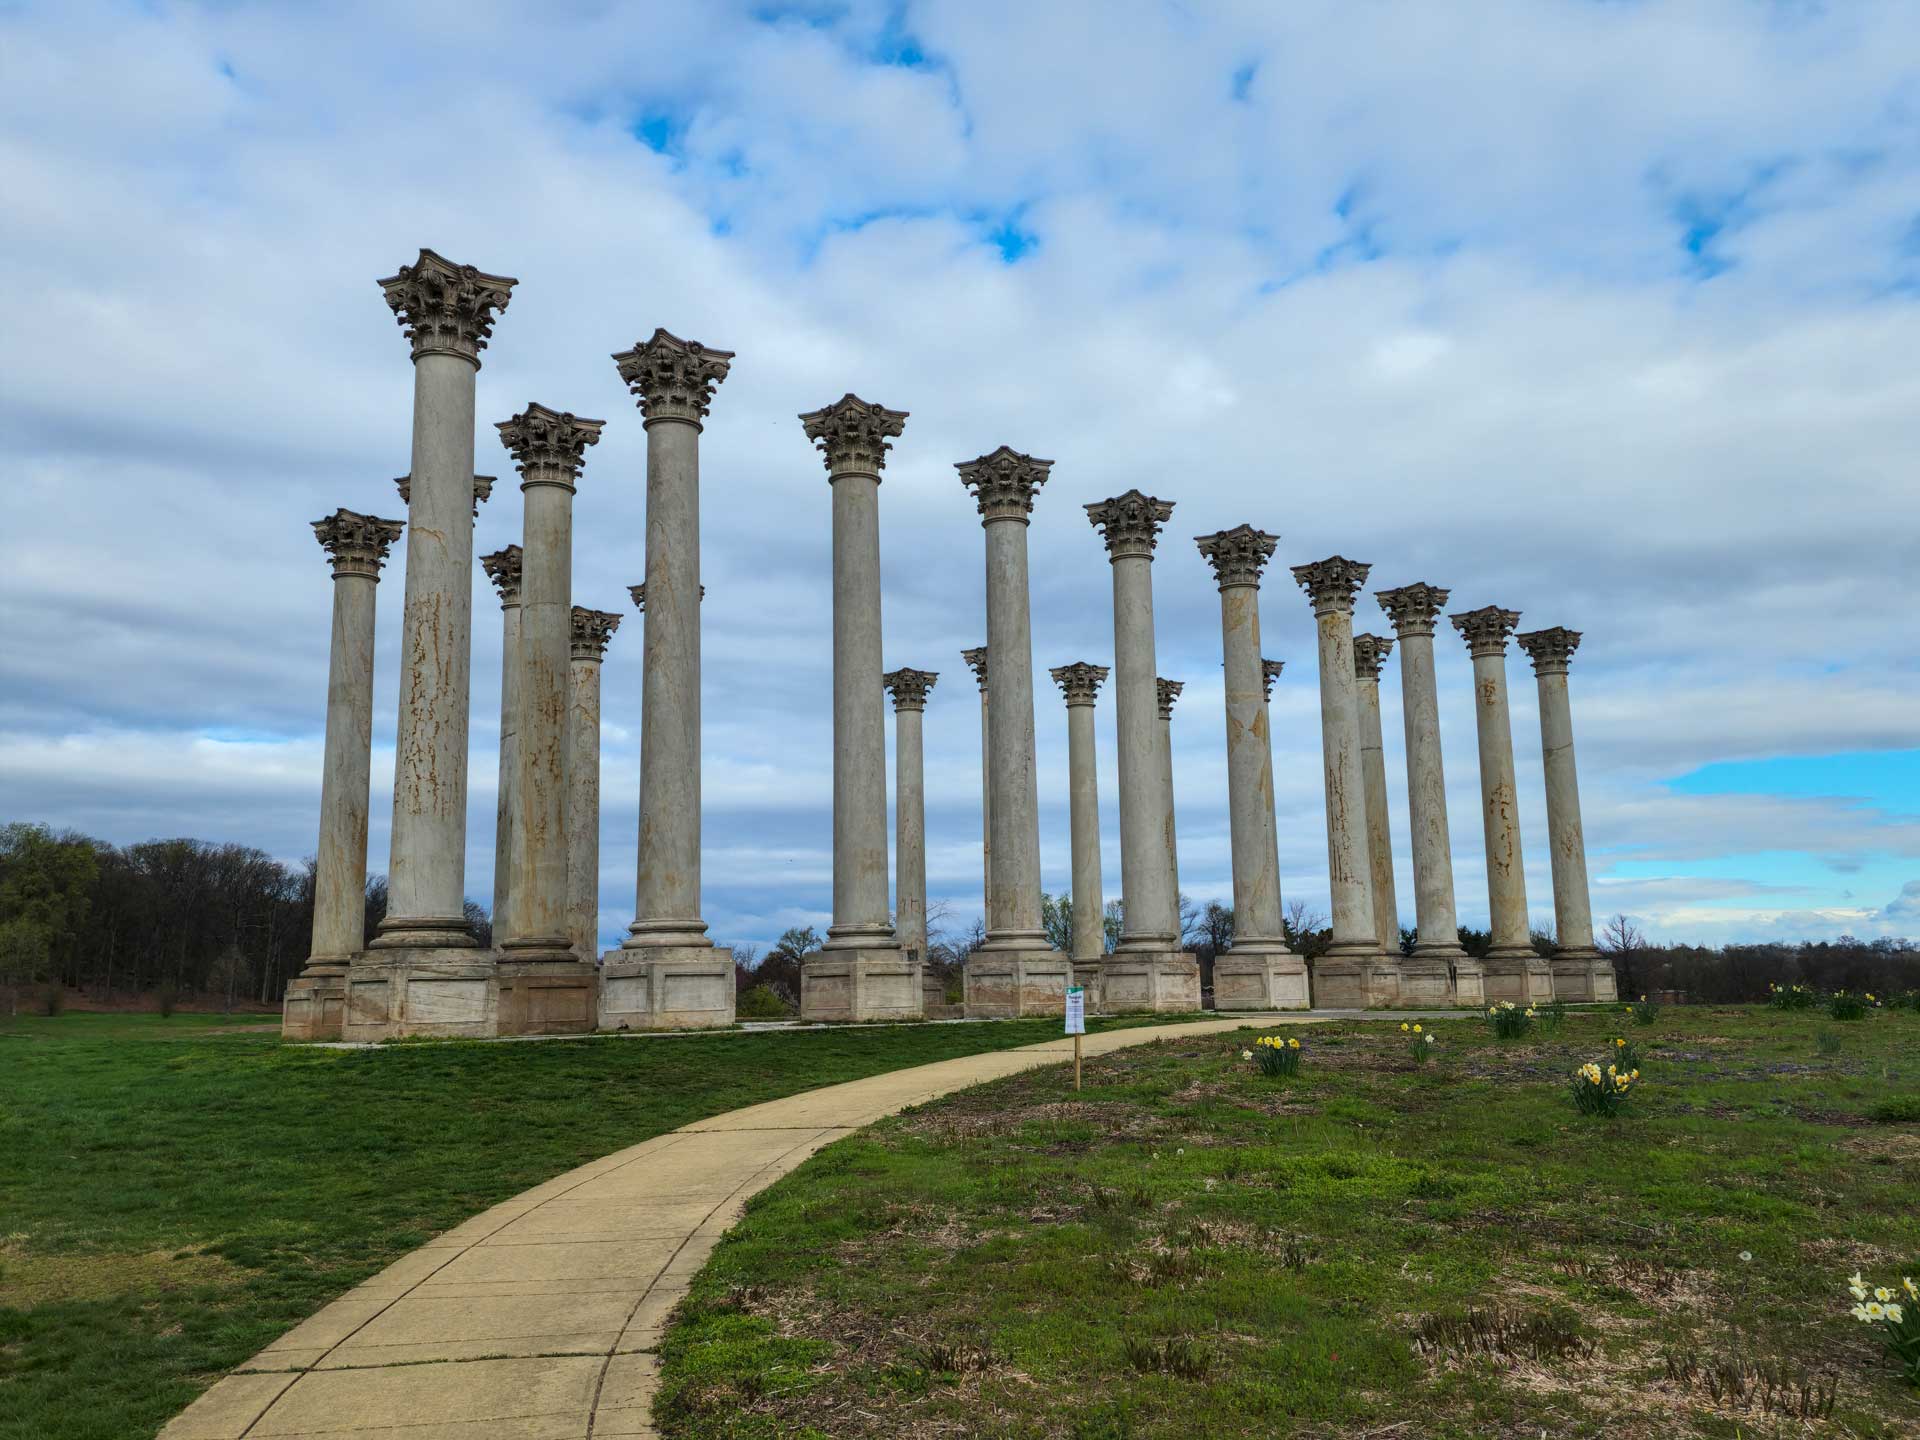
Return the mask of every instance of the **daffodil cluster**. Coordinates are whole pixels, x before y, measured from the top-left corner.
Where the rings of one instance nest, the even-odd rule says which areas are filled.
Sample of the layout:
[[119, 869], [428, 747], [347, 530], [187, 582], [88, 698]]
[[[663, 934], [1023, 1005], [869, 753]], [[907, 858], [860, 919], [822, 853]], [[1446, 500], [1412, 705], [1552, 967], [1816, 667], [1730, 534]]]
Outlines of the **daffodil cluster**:
[[1579, 1113], [1612, 1116], [1618, 1114], [1639, 1079], [1639, 1069], [1623, 1069], [1612, 1063], [1603, 1068], [1596, 1062], [1588, 1062], [1572, 1073], [1572, 1094]]
[[1253, 1043], [1253, 1049], [1249, 1052], [1256, 1061], [1262, 1074], [1269, 1076], [1290, 1076], [1299, 1073], [1302, 1057], [1301, 1041], [1296, 1037], [1281, 1037], [1272, 1035], [1258, 1037]]
[[1854, 1299], [1850, 1314], [1858, 1321], [1880, 1326], [1888, 1349], [1902, 1366], [1909, 1383], [1920, 1388], [1920, 1288], [1912, 1277], [1903, 1277], [1899, 1291], [1887, 1286], [1869, 1287], [1857, 1270], [1848, 1280], [1848, 1288]]
[[1410, 1023], [1402, 1022], [1399, 1029], [1406, 1040], [1410, 1055], [1416, 1065], [1425, 1064], [1435, 1052], [1436, 1037], [1430, 1032], [1424, 1031], [1423, 1026], [1417, 1022]]
[[1845, 989], [1838, 989], [1827, 997], [1827, 1009], [1833, 1019], [1847, 1021], [1864, 1019], [1873, 1009], [1879, 1008], [1879, 1002], [1871, 993], [1857, 995]]
[[1628, 1038], [1616, 1036], [1612, 1042], [1614, 1049], [1613, 1059], [1618, 1068], [1637, 1074], [1642, 1057], [1638, 1043]]
[[1530, 1031], [1537, 1016], [1536, 1010], [1531, 1006], [1521, 1011], [1512, 1001], [1500, 1001], [1490, 1006], [1487, 1011], [1488, 1021], [1496, 1037], [1502, 1039], [1521, 1039]]
[[1813, 987], [1800, 983], [1784, 986], [1771, 982], [1768, 987], [1768, 1003], [1770, 1007], [1782, 1010], [1797, 1010], [1810, 1009], [1816, 1004], [1818, 997]]

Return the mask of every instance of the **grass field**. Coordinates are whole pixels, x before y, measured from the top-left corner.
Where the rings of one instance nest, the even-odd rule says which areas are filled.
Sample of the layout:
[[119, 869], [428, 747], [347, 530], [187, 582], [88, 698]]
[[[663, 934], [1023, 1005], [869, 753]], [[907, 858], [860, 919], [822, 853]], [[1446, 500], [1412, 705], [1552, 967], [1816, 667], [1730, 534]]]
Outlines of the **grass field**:
[[[1848, 1317], [1847, 1275], [1920, 1277], [1920, 1015], [1887, 1013], [1853, 1024], [1762, 1010], [1667, 1010], [1645, 1028], [1619, 1014], [1572, 1016], [1557, 1033], [1497, 1044], [1477, 1021], [1441, 1024], [1438, 1060], [1417, 1067], [1394, 1023], [1330, 1024], [1305, 1031], [1305, 1067], [1292, 1081], [1257, 1077], [1234, 1037], [1149, 1045], [1094, 1061], [1077, 1097], [1057, 1066], [939, 1100], [829, 1148], [758, 1198], [703, 1271], [668, 1338], [657, 1418], [676, 1440], [764, 1437], [1429, 1437], [1920, 1436], [1920, 1405], [1867, 1327]], [[1618, 1119], [1582, 1118], [1570, 1104], [1568, 1073], [1624, 1033], [1642, 1046], [1642, 1087]]]
[[0, 1021], [0, 1437], [11, 1440], [122, 1440], [151, 1435], [210, 1382], [338, 1294], [437, 1233], [490, 1205], [571, 1167], [698, 1118], [808, 1088], [953, 1056], [1033, 1042], [1058, 1034], [1057, 1021], [519, 1044], [425, 1043], [346, 1052], [283, 1046], [258, 1016], [70, 1015]]

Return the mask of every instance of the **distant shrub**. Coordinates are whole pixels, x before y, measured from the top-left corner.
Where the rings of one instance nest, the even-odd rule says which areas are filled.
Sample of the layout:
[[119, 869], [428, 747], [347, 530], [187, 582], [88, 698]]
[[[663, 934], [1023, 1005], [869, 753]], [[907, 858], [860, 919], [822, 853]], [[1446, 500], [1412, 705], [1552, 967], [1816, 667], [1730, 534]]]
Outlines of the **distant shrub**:
[[1905, 1094], [1891, 1097], [1878, 1102], [1867, 1112], [1868, 1118], [1877, 1123], [1909, 1123], [1920, 1122], [1920, 1094]]
[[174, 986], [168, 985], [162, 987], [156, 994], [158, 1013], [164, 1018], [172, 1018], [178, 1007], [178, 993]]
[[744, 1020], [769, 1020], [786, 1018], [790, 1013], [786, 1004], [771, 987], [763, 984], [752, 986], [739, 996], [736, 1005], [736, 1018]]
[[1860, 995], [1845, 989], [1838, 989], [1827, 997], [1826, 1007], [1830, 1016], [1837, 1021], [1857, 1021], [1865, 1018], [1876, 1005], [1871, 995]]

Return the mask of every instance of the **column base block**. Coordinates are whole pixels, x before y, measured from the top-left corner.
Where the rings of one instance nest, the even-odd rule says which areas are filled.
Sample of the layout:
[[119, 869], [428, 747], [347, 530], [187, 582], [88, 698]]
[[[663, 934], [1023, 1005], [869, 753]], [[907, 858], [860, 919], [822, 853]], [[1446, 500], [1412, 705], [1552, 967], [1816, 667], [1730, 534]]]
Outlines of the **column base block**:
[[1491, 952], [1481, 961], [1484, 977], [1484, 1001], [1489, 1004], [1507, 1001], [1520, 1006], [1551, 1002], [1554, 997], [1553, 977], [1548, 961], [1529, 949], [1523, 951]]
[[297, 976], [288, 983], [283, 1004], [282, 1039], [299, 1044], [343, 1039], [347, 984], [346, 972]]
[[705, 945], [607, 950], [597, 976], [597, 1028], [601, 1031], [642, 1030], [686, 1030], [730, 1027], [735, 1021], [736, 985], [731, 951]]
[[1103, 1012], [1110, 1014], [1195, 1012], [1201, 1008], [1199, 963], [1192, 953], [1169, 948], [1165, 950], [1116, 950], [1101, 961], [1100, 990]]
[[823, 949], [802, 960], [801, 991], [801, 1021], [811, 1023], [848, 1023], [922, 1020], [925, 1014], [923, 964], [908, 959], [904, 950], [897, 946]]
[[1101, 1011], [1104, 1003], [1101, 982], [1101, 961], [1097, 959], [1070, 960], [1070, 984], [1083, 988], [1086, 1012], [1090, 1015]]
[[498, 1033], [499, 983], [495, 959], [489, 952], [463, 947], [458, 949], [374, 949], [355, 957], [347, 972], [343, 1040], [366, 1043], [409, 1036], [449, 1038], [488, 1038]]
[[517, 962], [510, 951], [498, 960], [498, 1035], [573, 1035], [589, 1033], [595, 1029], [598, 997], [598, 976], [594, 965], [577, 961]]
[[1549, 960], [1554, 998], [1570, 1002], [1614, 1003], [1618, 1001], [1617, 981], [1611, 961], [1593, 949], [1557, 950]]
[[1395, 1004], [1399, 990], [1399, 970], [1384, 954], [1366, 947], [1348, 950], [1335, 949], [1311, 962], [1312, 990], [1315, 1006], [1325, 1009], [1354, 1009], [1383, 1008]]
[[1416, 954], [1398, 956], [1395, 962], [1398, 978], [1396, 998], [1390, 1004], [1397, 1008], [1422, 1009], [1453, 1006], [1456, 1002], [1456, 988], [1452, 970], [1445, 958]]
[[965, 1014], [968, 1019], [992, 1019], [1065, 1015], [1065, 993], [1073, 974], [1073, 963], [1064, 953], [1043, 946], [1030, 949], [980, 949], [967, 959], [964, 969]]
[[1213, 992], [1216, 1011], [1296, 1010], [1310, 1008], [1311, 990], [1307, 964], [1304, 958], [1285, 949], [1267, 950], [1243, 943], [1217, 955], [1213, 967]]
[[1455, 1005], [1482, 1008], [1487, 1002], [1485, 976], [1483, 964], [1480, 960], [1462, 953], [1451, 961], [1453, 974], [1454, 1000]]

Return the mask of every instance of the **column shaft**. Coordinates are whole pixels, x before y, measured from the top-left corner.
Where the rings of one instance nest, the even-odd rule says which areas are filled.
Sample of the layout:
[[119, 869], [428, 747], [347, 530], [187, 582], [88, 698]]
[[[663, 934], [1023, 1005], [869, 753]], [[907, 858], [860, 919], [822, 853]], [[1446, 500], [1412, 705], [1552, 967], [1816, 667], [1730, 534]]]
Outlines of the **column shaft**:
[[1558, 949], [1587, 951], [1593, 948], [1591, 905], [1579, 798], [1567, 674], [1544, 672], [1537, 677]]
[[1417, 931], [1416, 954], [1460, 955], [1442, 749], [1440, 741], [1432, 633], [1399, 632], [1401, 677]]
[[1503, 654], [1474, 655], [1477, 728], [1487, 866], [1492, 947], [1490, 954], [1531, 952], [1504, 658]]
[[575, 655], [571, 661], [568, 710], [567, 837], [569, 941], [581, 960], [592, 961], [598, 950], [600, 801], [601, 661]]
[[522, 701], [520, 678], [520, 608], [517, 602], [503, 609], [502, 689], [494, 877], [494, 896], [492, 920], [495, 933], [503, 937], [514, 932], [511, 908], [514, 867], [514, 826], [519, 770], [518, 730]]
[[848, 469], [832, 477], [834, 789], [833, 921], [827, 944], [862, 947], [891, 944], [894, 940], [889, 916], [880, 557], [877, 502], [879, 475]]
[[927, 920], [923, 746], [923, 712], [917, 708], [897, 708], [896, 713], [896, 936], [912, 962], [925, 963], [928, 941]]
[[1072, 936], [1071, 957], [1077, 964], [1097, 964], [1104, 954], [1105, 944], [1094, 704], [1089, 703], [1068, 705], [1072, 895]]
[[1178, 941], [1177, 894], [1170, 887], [1169, 853], [1172, 823], [1162, 764], [1150, 560], [1146, 555], [1123, 554], [1111, 557], [1115, 618], [1114, 691], [1116, 716], [1123, 910], [1122, 946], [1160, 950], [1172, 949]]
[[1377, 678], [1356, 677], [1367, 848], [1370, 863], [1371, 899], [1377, 937], [1383, 954], [1391, 958], [1400, 955], [1400, 941], [1378, 685]]
[[571, 632], [571, 489], [552, 483], [529, 483], [522, 486], [525, 497], [521, 623], [521, 719], [518, 736], [519, 774], [516, 786], [516, 833], [512, 913], [514, 929], [504, 942], [512, 951], [570, 952], [568, 916], [567, 778]]
[[[1171, 699], [1162, 698], [1159, 708], [1159, 721], [1157, 729], [1159, 806], [1164, 818], [1164, 864], [1166, 869], [1165, 892], [1173, 899], [1167, 925], [1177, 939], [1184, 935], [1179, 905], [1179, 868], [1177, 844], [1177, 823], [1172, 768]], [[1184, 687], [1174, 686], [1174, 695]], [[1162, 691], [1169, 682], [1160, 681]]]
[[1224, 678], [1235, 948], [1252, 941], [1280, 942], [1282, 917], [1276, 839], [1271, 746], [1262, 669], [1257, 587], [1237, 584], [1221, 589]]
[[432, 349], [416, 355], [402, 650], [387, 918], [381, 922], [376, 947], [466, 948], [475, 943], [463, 915], [470, 678], [475, 383], [476, 361]]
[[334, 583], [319, 844], [316, 862], [312, 946], [309, 970], [320, 964], [341, 967], [365, 947], [365, 889], [370, 798], [370, 773], [376, 576], [337, 573]]
[[1366, 845], [1364, 815], [1364, 786], [1359, 749], [1358, 701], [1353, 671], [1351, 612], [1323, 608], [1316, 613], [1332, 918], [1332, 947], [1373, 955], [1378, 945], [1371, 900], [1371, 870]]
[[983, 681], [980, 690], [981, 779], [982, 810], [983, 917], [992, 888], [992, 822], [990, 744], [990, 696], [988, 687]]
[[1032, 761], [1034, 741], [1026, 523], [1024, 519], [990, 518], [985, 525], [988, 644], [993, 663], [988, 734], [992, 863], [987, 914], [988, 943], [1029, 949], [1045, 940], [1040, 901], [1039, 827]]

